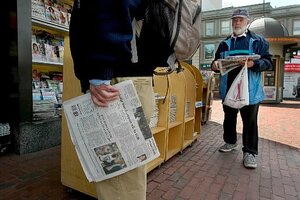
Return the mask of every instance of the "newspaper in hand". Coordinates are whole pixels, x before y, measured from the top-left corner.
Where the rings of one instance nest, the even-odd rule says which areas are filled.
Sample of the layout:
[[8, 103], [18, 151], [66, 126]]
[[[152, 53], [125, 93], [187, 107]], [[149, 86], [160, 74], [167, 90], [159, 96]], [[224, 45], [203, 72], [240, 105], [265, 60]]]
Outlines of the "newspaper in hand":
[[220, 72], [222, 76], [226, 74], [232, 70], [238, 67], [241, 67], [240, 63], [238, 62], [243, 61], [247, 61], [245, 60], [250, 59], [255, 60], [260, 58], [260, 55], [255, 54], [253, 55], [242, 55], [232, 56], [228, 56], [224, 59], [218, 59], [218, 64]]
[[120, 91], [120, 98], [109, 103], [108, 107], [98, 107], [92, 101], [89, 93], [63, 102], [64, 113], [65, 113], [70, 135], [82, 167], [89, 182], [97, 182], [119, 175], [137, 167], [145, 164], [159, 156], [159, 151], [146, 119], [138, 96], [132, 81], [128, 80], [114, 85]]

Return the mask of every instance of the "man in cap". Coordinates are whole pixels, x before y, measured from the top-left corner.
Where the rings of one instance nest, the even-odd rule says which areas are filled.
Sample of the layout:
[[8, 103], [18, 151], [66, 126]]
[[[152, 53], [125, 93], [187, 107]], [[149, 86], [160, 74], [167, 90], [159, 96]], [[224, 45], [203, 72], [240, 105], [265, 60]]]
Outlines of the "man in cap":
[[237, 133], [236, 129], [237, 117], [238, 112], [240, 112], [243, 124], [242, 139], [243, 163], [246, 168], [256, 168], [257, 166], [256, 156], [258, 153], [258, 125], [257, 120], [259, 104], [264, 98], [264, 93], [261, 81], [261, 72], [263, 71], [272, 69], [272, 56], [269, 52], [269, 43], [261, 36], [247, 29], [250, 22], [249, 14], [246, 9], [234, 9], [231, 19], [232, 19], [232, 34], [220, 43], [218, 48], [215, 54], [215, 58], [211, 64], [211, 69], [216, 72], [219, 72], [219, 68], [217, 60], [225, 58], [228, 56], [232, 56], [251, 55], [256, 54], [261, 55], [259, 59], [254, 60], [250, 58], [245, 61], [240, 61], [240, 67], [236, 68], [224, 75], [220, 75], [219, 88], [220, 96], [223, 102], [228, 91], [231, 85], [243, 66], [247, 61], [248, 74], [249, 105], [245, 106], [240, 109], [236, 109], [225, 105], [223, 105], [224, 117], [223, 127], [224, 131], [223, 137], [225, 144], [219, 148], [219, 152], [229, 152], [238, 148], [237, 141]]

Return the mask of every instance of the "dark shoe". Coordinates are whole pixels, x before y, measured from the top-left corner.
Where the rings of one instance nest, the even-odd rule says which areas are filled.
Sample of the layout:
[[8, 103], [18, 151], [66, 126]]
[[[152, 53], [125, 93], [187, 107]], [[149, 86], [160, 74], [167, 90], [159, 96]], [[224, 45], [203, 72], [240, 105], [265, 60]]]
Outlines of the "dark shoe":
[[228, 152], [234, 150], [238, 148], [238, 146], [235, 142], [235, 144], [231, 144], [227, 143], [225, 144], [219, 148], [219, 151], [222, 152]]
[[255, 156], [253, 154], [246, 152], [245, 152], [243, 156], [243, 161], [244, 167], [254, 169], [257, 167], [257, 164]]

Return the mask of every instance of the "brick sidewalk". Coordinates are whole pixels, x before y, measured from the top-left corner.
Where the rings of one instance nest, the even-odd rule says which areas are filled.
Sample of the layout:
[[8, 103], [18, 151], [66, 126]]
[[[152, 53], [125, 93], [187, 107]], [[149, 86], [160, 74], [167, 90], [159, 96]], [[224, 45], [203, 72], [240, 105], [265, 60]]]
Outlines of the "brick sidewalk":
[[[259, 110], [258, 124], [259, 128], [259, 137], [296, 147], [300, 149], [300, 101], [292, 100], [285, 100], [279, 104], [261, 104]], [[220, 100], [214, 100], [211, 121], [213, 121], [222, 124], [223, 120], [223, 114], [222, 105]], [[240, 115], [238, 119], [237, 129], [240, 134], [242, 131], [242, 123]]]
[[[213, 103], [213, 108], [211, 120], [207, 124], [202, 126], [202, 134], [200, 140], [194, 143], [192, 147], [185, 150], [182, 155], [177, 155], [162, 166], [149, 174], [147, 199], [152, 200], [162, 199], [173, 200], [232, 199], [242, 200], [243, 199], [300, 199], [300, 125], [299, 121], [300, 115], [300, 101], [285, 101], [279, 104], [261, 104], [259, 114], [259, 130], [260, 138], [259, 143], [258, 168], [254, 170], [245, 169], [242, 164], [242, 156], [241, 145], [237, 151], [226, 153], [222, 153], [218, 152], [218, 147], [223, 144], [222, 136], [223, 132], [222, 128], [223, 114], [221, 101], [216, 99]], [[238, 123], [238, 132], [241, 133], [242, 127], [240, 117]], [[241, 135], [239, 134], [239, 142], [241, 144]]]
[[[275, 199], [300, 199], [300, 127], [299, 119], [300, 113], [300, 101], [285, 101], [279, 104], [262, 104], [260, 108], [260, 122], [259, 127], [261, 139], [259, 141], [258, 168], [254, 170], [245, 169], [242, 164], [242, 154], [241, 145], [237, 151], [226, 153], [218, 153], [218, 148], [222, 143], [222, 125], [223, 115], [220, 101], [216, 100], [213, 105], [212, 119], [207, 124], [202, 126], [201, 138], [183, 151], [184, 152], [173, 157], [161, 166], [148, 174], [147, 200], [182, 200], [235, 199], [239, 200], [246, 199], [256, 200]], [[66, 193], [66, 187], [61, 184], [60, 179], [60, 145], [43, 151], [20, 156], [12, 153], [0, 156], [0, 200], [83, 200], [94, 199], [78, 192]], [[241, 135], [239, 134], [239, 144], [241, 144]], [[239, 120], [239, 131], [241, 126]]]
[[[148, 177], [148, 192], [147, 199], [152, 200], [163, 199], [172, 200], [231, 199], [235, 199], [239, 200], [246, 199], [300, 199], [300, 151], [296, 148], [264, 139], [260, 139], [259, 143], [258, 168], [254, 170], [245, 169], [242, 164], [242, 154], [241, 145], [237, 151], [226, 153], [217, 152], [218, 147], [223, 144], [222, 137], [222, 128], [219, 123], [213, 122], [209, 122], [203, 128], [203, 134], [200, 141], [197, 141], [192, 147], [185, 150], [182, 155], [178, 155], [167, 162], [161, 167], [150, 173]], [[241, 143], [241, 135], [239, 135], [239, 143]]]

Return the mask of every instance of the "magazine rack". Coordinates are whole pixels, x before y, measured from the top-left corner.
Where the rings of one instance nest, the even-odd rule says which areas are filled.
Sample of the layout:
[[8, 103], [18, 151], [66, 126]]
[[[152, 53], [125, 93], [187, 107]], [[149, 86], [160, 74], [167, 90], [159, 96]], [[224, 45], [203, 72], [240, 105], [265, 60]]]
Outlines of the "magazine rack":
[[[52, 147], [60, 144], [60, 133], [61, 121], [60, 114], [55, 115], [61, 111], [55, 107], [53, 102], [52, 108], [42, 113], [38, 110], [39, 114], [44, 116], [36, 121], [34, 117], [35, 115], [35, 97], [39, 98], [43, 95], [48, 95], [54, 93], [48, 93], [34, 92], [33, 83], [34, 71], [43, 72], [56, 71], [62, 73], [63, 69], [63, 62], [58, 63], [44, 62], [37, 63], [33, 60], [35, 51], [33, 51], [33, 27], [43, 31], [47, 31], [61, 36], [61, 44], [63, 44], [64, 39], [68, 34], [68, 25], [63, 29], [57, 24], [53, 24], [49, 23], [45, 20], [38, 20], [33, 15], [33, 4], [34, 0], [30, 1], [17, 0], [8, 2], [0, 9], [3, 14], [3, 28], [7, 36], [3, 48], [5, 52], [4, 56], [8, 63], [3, 72], [3, 79], [5, 77], [5, 84], [9, 85], [9, 90], [2, 95], [6, 97], [4, 105], [5, 109], [2, 114], [11, 125], [14, 151], [19, 154], [24, 154], [38, 151]], [[72, 0], [65, 0], [71, 4]], [[46, 100], [39, 103], [44, 103], [48, 101]], [[42, 89], [46, 86], [42, 84]], [[7, 19], [5, 16], [7, 12]]]
[[203, 88], [203, 81], [202, 76], [199, 69], [196, 66], [188, 64], [184, 62], [181, 63], [185, 70], [189, 70], [192, 74], [193, 75], [196, 82], [196, 87], [195, 85], [196, 91], [195, 107], [194, 122], [194, 138], [192, 139], [199, 139], [201, 131], [202, 112], [202, 108], [203, 104], [202, 100]]
[[169, 89], [170, 91], [168, 96], [169, 102], [168, 122], [167, 125], [168, 130], [166, 148], [166, 156], [165, 160], [169, 159], [178, 153], [182, 151], [184, 125], [185, 102], [186, 86], [184, 74], [182, 72], [178, 73], [175, 72], [169, 75]]
[[[195, 125], [196, 119], [199, 120], [195, 115], [195, 110], [196, 90], [197, 92], [195, 77], [189, 70], [185, 69], [185, 72], [177, 73], [173, 73], [167, 76], [154, 76], [154, 92], [157, 93], [160, 98], [158, 101], [158, 107], [159, 109], [157, 126], [151, 129], [159, 150], [160, 152], [160, 156], [147, 164], [147, 171], [149, 172], [164, 163], [164, 162], [183, 150], [195, 140], [195, 127], [199, 127]], [[61, 166], [61, 180], [63, 185], [89, 195], [96, 197], [96, 192], [93, 183], [89, 183], [85, 176], [70, 137], [65, 117], [62, 115]], [[70, 67], [64, 67], [63, 70], [65, 76], [64, 83], [63, 101], [74, 97], [80, 95], [80, 88], [79, 81], [75, 78], [72, 66], [72, 62], [69, 49], [64, 52], [67, 57], [65, 60], [65, 65]], [[190, 116], [186, 117], [185, 114], [186, 107], [190, 108], [189, 109]], [[172, 106], [172, 100], [176, 99], [176, 104]], [[65, 41], [67, 46], [69, 44], [68, 36]], [[197, 134], [198, 136], [200, 133], [200, 129], [198, 129]], [[190, 105], [186, 106], [187, 100]], [[175, 108], [175, 112], [171, 110]]]
[[158, 101], [157, 99], [158, 105], [158, 117], [157, 126], [152, 128], [151, 129], [152, 133], [154, 137], [158, 148], [160, 152], [160, 156], [147, 164], [147, 172], [149, 172], [155, 168], [159, 166], [165, 161], [166, 153], [167, 128], [168, 112], [168, 103], [169, 105], [168, 94], [165, 92], [167, 91], [168, 83], [167, 76], [155, 76], [155, 74], [153, 79], [154, 87], [154, 92], [158, 94], [159, 97], [161, 97]]
[[183, 139], [182, 150], [193, 143], [195, 138], [197, 134], [194, 129], [195, 129], [194, 124], [195, 126], [195, 112], [196, 92], [196, 81], [192, 72], [187, 69], [187, 67], [184, 67], [183, 74], [184, 72], [185, 81], [186, 85], [185, 92], [186, 90], [185, 99], [184, 112], [185, 110], [184, 117], [184, 124]]

